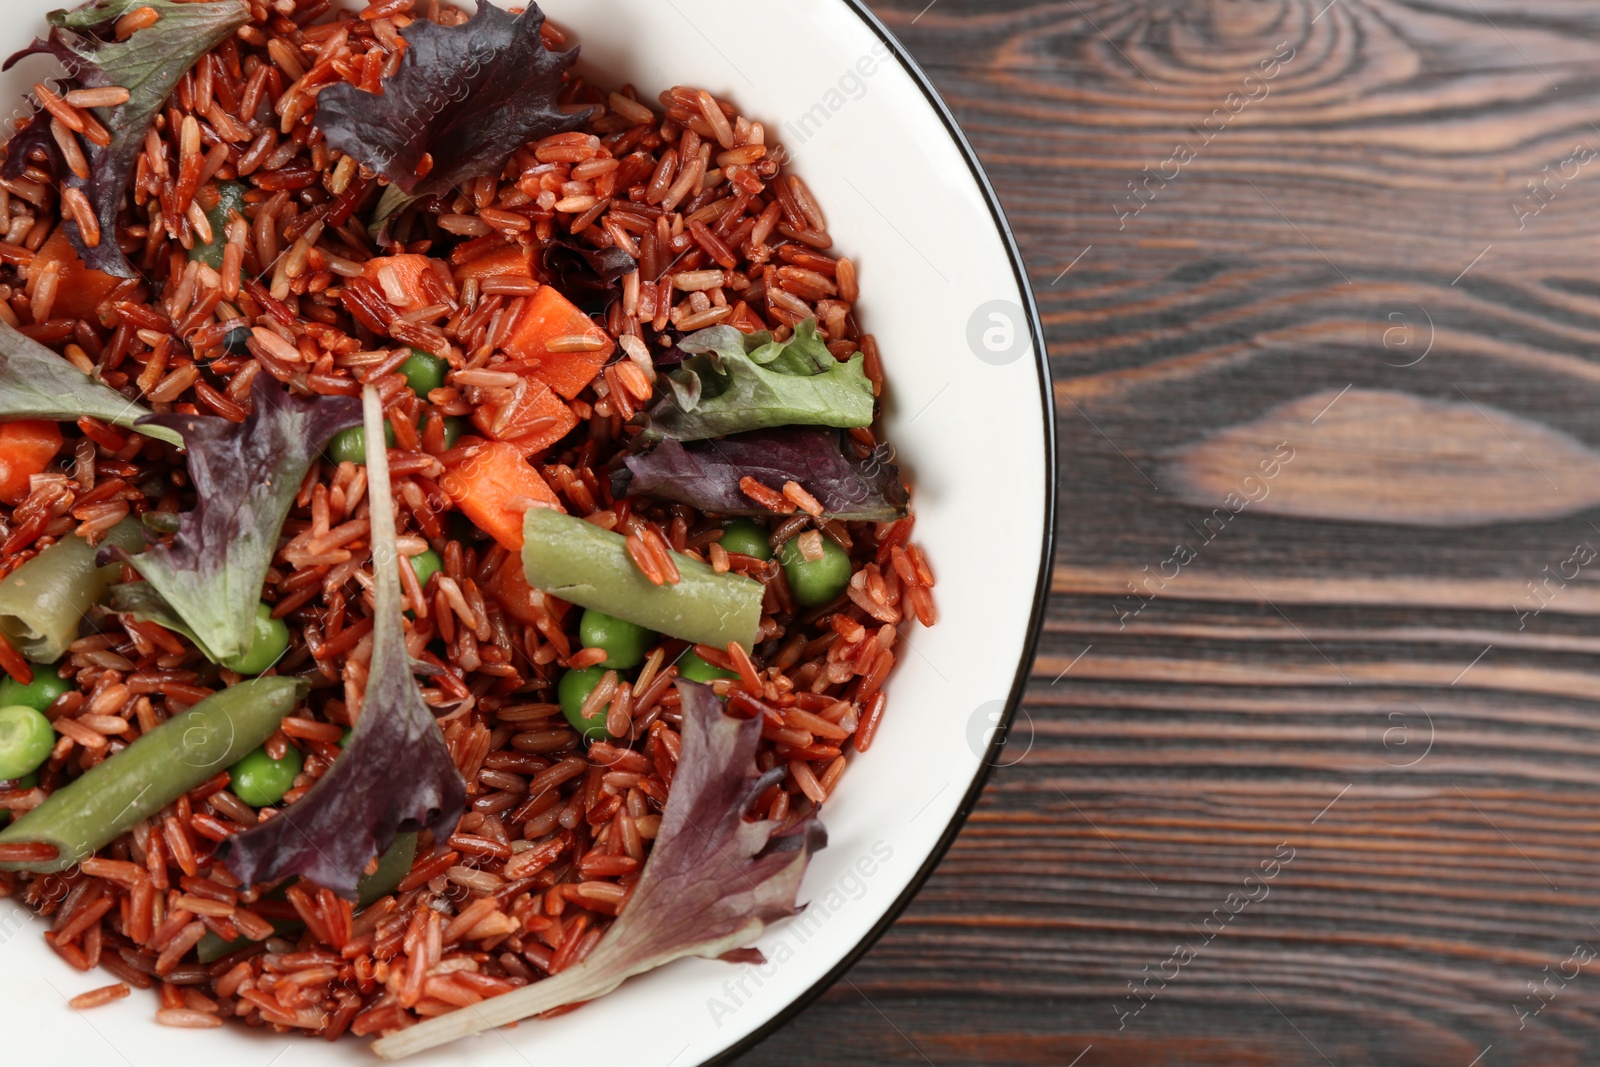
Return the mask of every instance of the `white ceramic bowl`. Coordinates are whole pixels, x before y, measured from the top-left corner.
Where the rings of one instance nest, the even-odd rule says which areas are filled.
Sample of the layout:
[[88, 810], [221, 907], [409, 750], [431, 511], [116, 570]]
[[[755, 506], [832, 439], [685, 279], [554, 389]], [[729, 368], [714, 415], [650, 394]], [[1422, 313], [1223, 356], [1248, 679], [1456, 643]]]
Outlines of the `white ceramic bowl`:
[[[548, 0], [547, 13], [582, 43], [584, 68], [601, 84], [635, 83], [647, 97], [676, 84], [704, 87], [735, 102], [788, 146], [828, 216], [838, 248], [861, 266], [863, 323], [880, 339], [888, 380], [889, 433], [916, 488], [917, 534], [938, 576], [939, 626], [913, 629], [891, 684], [889, 712], [871, 753], [857, 758], [823, 814], [831, 842], [813, 861], [800, 896], [809, 913], [770, 929], [759, 945], [772, 963], [761, 968], [698, 960], [679, 961], [569, 1015], [470, 1040], [417, 1059], [420, 1064], [509, 1065], [606, 1062], [644, 1067], [691, 1067], [724, 1058], [759, 1039], [838, 976], [887, 926], [933, 867], [978, 794], [993, 749], [995, 728], [1021, 695], [1049, 574], [1054, 470], [1048, 372], [1019, 257], [975, 157], [924, 77], [864, 7], [850, 0]], [[375, 1062], [363, 1041], [323, 1042], [235, 1028], [181, 1032], [157, 1027], [150, 992], [81, 1015], [66, 1008], [67, 998], [112, 981], [105, 972], [80, 974], [43, 943], [44, 926], [12, 901], [0, 899], [0, 1031], [6, 1061], [33, 1065], [209, 1063], [241, 1067], [304, 1067]], [[7, 0], [0, 56], [21, 48], [42, 31], [53, 0]], [[16, 101], [52, 64], [35, 56], [0, 79], [0, 100]], [[610, 1046], [597, 1058], [592, 1041]]]

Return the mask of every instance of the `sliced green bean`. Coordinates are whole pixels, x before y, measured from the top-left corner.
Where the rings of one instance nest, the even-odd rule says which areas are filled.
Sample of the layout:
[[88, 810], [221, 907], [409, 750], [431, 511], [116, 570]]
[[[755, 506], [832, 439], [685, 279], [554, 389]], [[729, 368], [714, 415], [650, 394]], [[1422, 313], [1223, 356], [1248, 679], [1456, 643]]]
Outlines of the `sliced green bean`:
[[370, 906], [378, 900], [395, 892], [400, 884], [409, 873], [417, 853], [417, 833], [403, 833], [397, 835], [389, 849], [379, 858], [377, 869], [370, 875], [363, 876], [358, 882], [358, 910]]
[[627, 551], [624, 537], [586, 521], [545, 508], [534, 507], [525, 514], [523, 560], [529, 585], [565, 600], [682, 640], [722, 647], [735, 641], [753, 650], [759, 629], [764, 589], [759, 582], [735, 573], [718, 574], [708, 565], [677, 553], [671, 554], [682, 579], [678, 583], [655, 586], [637, 569]]
[[[77, 536], [67, 535], [0, 581], [0, 632], [28, 659], [42, 663], [55, 663], [78, 636], [80, 623], [87, 610], [101, 599], [120, 572], [116, 565], [98, 569], [94, 563], [98, 550]], [[144, 546], [138, 522], [128, 521], [120, 524], [106, 537], [108, 542], [131, 551]]]
[[197, 236], [188, 256], [189, 260], [199, 261], [217, 270], [222, 270], [224, 253], [228, 242], [226, 230], [230, 211], [238, 211], [242, 216], [246, 205], [246, 195], [250, 190], [251, 186], [237, 181], [218, 181], [214, 186], [218, 202], [205, 215], [212, 232], [212, 241], [202, 243]]
[[252, 680], [215, 694], [147, 734], [115, 756], [95, 766], [0, 833], [0, 843], [45, 843], [58, 847], [56, 860], [0, 864], [0, 868], [46, 873], [67, 869], [116, 839], [136, 824], [228, 767], [267, 740], [300, 699], [304, 683], [294, 679], [271, 677]]

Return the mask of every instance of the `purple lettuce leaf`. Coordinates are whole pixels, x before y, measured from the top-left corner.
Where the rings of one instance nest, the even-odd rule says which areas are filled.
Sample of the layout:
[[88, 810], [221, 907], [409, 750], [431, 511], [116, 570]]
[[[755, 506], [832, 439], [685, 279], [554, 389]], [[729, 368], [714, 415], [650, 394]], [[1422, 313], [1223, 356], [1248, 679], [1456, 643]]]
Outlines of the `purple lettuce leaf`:
[[5, 146], [6, 158], [0, 170], [0, 177], [13, 181], [22, 176], [30, 161], [41, 167], [53, 180], [58, 180], [65, 171], [64, 158], [51, 130], [51, 115], [41, 108], [35, 110], [29, 122], [15, 132]]
[[253, 410], [242, 425], [218, 417], [169, 414], [146, 416], [136, 427], [162, 428], [180, 435], [186, 444], [189, 475], [198, 497], [196, 509], [181, 516], [179, 531], [170, 545], [158, 545], [129, 560], [196, 637], [198, 645], [213, 661], [225, 664], [248, 652], [253, 641], [256, 609], [282, 527], [307, 470], [333, 435], [360, 422], [360, 405], [350, 397], [297, 398], [288, 394], [270, 375], [257, 375], [251, 391]]
[[795, 901], [809, 857], [826, 843], [826, 833], [814, 813], [786, 830], [771, 821], [749, 822], [744, 817], [757, 796], [785, 774], [781, 766], [762, 774], [755, 765], [761, 721], [729, 718], [709, 687], [679, 680], [684, 725], [682, 750], [656, 843], [626, 908], [584, 961], [556, 975], [462, 1011], [424, 1022], [374, 1043], [377, 1054], [392, 1060], [567, 1005], [593, 1000], [619, 987], [626, 979], [684, 957], [756, 959], [743, 949], [762, 934], [769, 923], [800, 913]]
[[887, 446], [860, 460], [845, 451], [838, 431], [820, 428], [788, 427], [733, 435], [721, 439], [683, 444], [668, 437], [648, 453], [628, 456], [613, 476], [613, 495], [643, 494], [720, 514], [757, 516], [769, 514], [741, 491], [739, 481], [747, 476], [778, 492], [791, 480], [815, 496], [829, 517], [857, 521], [887, 522], [905, 516], [909, 498]]
[[543, 264], [550, 281], [560, 293], [590, 314], [604, 311], [610, 303], [620, 295], [620, 280], [638, 269], [637, 261], [620, 248], [599, 249], [558, 231], [543, 253]]
[[[343, 83], [323, 89], [318, 99], [316, 122], [330, 146], [355, 158], [414, 197], [456, 189], [470, 179], [499, 172], [513, 152], [529, 142], [582, 127], [590, 111], [566, 112], [557, 105], [564, 72], [576, 61], [578, 49], [556, 54], [545, 47], [539, 34], [545, 18], [535, 3], [517, 17], [480, 0], [476, 14], [460, 26], [448, 27], [420, 18], [401, 32], [408, 45], [397, 73], [382, 82], [380, 95]], [[418, 173], [429, 154], [433, 164], [424, 176]]]
[[[91, 109], [95, 117], [111, 135], [110, 143], [103, 147], [84, 142], [90, 173], [87, 179], [56, 170], [66, 185], [82, 190], [95, 211], [102, 237], [94, 247], [86, 246], [75, 220], [63, 222], [73, 246], [88, 267], [127, 279], [140, 276], [117, 246], [116, 224], [135, 165], [151, 123], [181, 79], [200, 58], [250, 21], [250, 9], [242, 0], [216, 0], [204, 3], [175, 3], [170, 0], [95, 0], [77, 9], [52, 11], [48, 17], [52, 27], [48, 41], [40, 41], [13, 56], [6, 66], [23, 56], [47, 50], [59, 58], [67, 70], [67, 88], [124, 87], [132, 94], [123, 105]], [[144, 7], [154, 8], [158, 21], [121, 41], [103, 36], [122, 16]], [[32, 151], [41, 145], [31, 122], [8, 145], [7, 173], [22, 166]], [[60, 157], [47, 151], [48, 162], [59, 167]]]
[[339, 760], [304, 796], [271, 819], [222, 842], [217, 854], [234, 874], [247, 884], [261, 884], [297, 875], [351, 899], [357, 898], [360, 877], [372, 859], [386, 852], [398, 834], [429, 829], [439, 841], [450, 835], [465, 808], [466, 787], [413, 677], [405, 642], [393, 505], [381, 403], [370, 385], [364, 393], [375, 607], [368, 684], [352, 736]]

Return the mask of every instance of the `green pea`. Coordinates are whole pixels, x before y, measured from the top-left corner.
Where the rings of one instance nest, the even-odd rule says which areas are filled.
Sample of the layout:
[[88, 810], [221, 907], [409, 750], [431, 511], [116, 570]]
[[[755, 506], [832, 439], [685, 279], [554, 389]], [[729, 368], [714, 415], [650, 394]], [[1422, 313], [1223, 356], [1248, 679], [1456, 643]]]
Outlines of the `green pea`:
[[58, 698], [72, 688], [72, 684], [62, 679], [55, 666], [33, 663], [31, 667], [33, 671], [33, 681], [25, 686], [7, 676], [0, 684], [0, 706], [26, 706], [42, 712], [49, 708]]
[[338, 745], [342, 749], [346, 748], [354, 733], [353, 728], [347, 727], [343, 729]]
[[272, 618], [270, 605], [259, 603], [257, 607], [254, 630], [251, 646], [244, 654], [222, 663], [224, 667], [244, 675], [260, 675], [269, 669], [282, 658], [288, 647], [289, 635], [287, 624], [281, 619]]
[[[30, 790], [36, 787], [38, 783], [38, 777], [37, 772], [30, 772], [14, 782], [11, 788], [18, 791]], [[0, 810], [0, 827], [5, 827], [11, 820], [11, 812], [7, 810]]]
[[442, 416], [435, 413], [428, 416], [429, 424], [425, 429], [431, 429], [432, 422], [442, 422], [444, 449], [453, 449], [460, 438], [467, 430], [468, 424], [467, 420], [459, 416]]
[[579, 629], [580, 640], [586, 648], [598, 648], [607, 651], [608, 657], [600, 666], [609, 669], [626, 669], [639, 665], [654, 642], [655, 635], [645, 627], [587, 608], [581, 617]]
[[263, 747], [255, 749], [230, 768], [231, 788], [234, 794], [245, 803], [257, 808], [279, 803], [292, 786], [295, 778], [303, 769], [303, 757], [297, 748], [289, 746], [282, 760], [274, 760]]
[[399, 368], [401, 374], [405, 376], [410, 388], [418, 397], [426, 399], [431, 392], [442, 387], [449, 365], [447, 361], [412, 348], [412, 355]]
[[0, 780], [16, 779], [35, 770], [47, 760], [56, 740], [56, 735], [49, 720], [39, 711], [30, 707], [18, 705], [0, 708]]
[[[330, 459], [336, 463], [347, 462], [358, 465], [366, 465], [366, 450], [364, 428], [357, 426], [340, 432], [333, 437], [328, 446], [327, 453]], [[386, 444], [392, 448], [395, 442], [393, 427], [386, 420], [385, 425], [385, 434]]]
[[786, 542], [779, 557], [795, 600], [805, 607], [816, 607], [829, 603], [845, 591], [852, 575], [852, 565], [849, 556], [833, 541], [825, 535], [822, 539], [823, 557], [815, 561], [807, 561], [800, 550], [798, 536]]
[[728, 552], [751, 556], [764, 561], [771, 559], [773, 554], [770, 545], [768, 531], [754, 522], [746, 519], [739, 519], [729, 523], [719, 544]]
[[676, 663], [680, 677], [707, 685], [718, 679], [738, 679], [739, 675], [735, 672], [722, 669], [714, 666], [695, 653], [691, 647]]
[[608, 672], [606, 667], [595, 667], [582, 670], [568, 670], [558, 682], [558, 700], [568, 722], [589, 741], [601, 741], [607, 738], [604, 709], [588, 719], [583, 717], [582, 708], [585, 700]]
[[419, 585], [425, 589], [430, 578], [442, 569], [443, 562], [439, 554], [429, 549], [416, 556], [410, 557], [410, 562]]

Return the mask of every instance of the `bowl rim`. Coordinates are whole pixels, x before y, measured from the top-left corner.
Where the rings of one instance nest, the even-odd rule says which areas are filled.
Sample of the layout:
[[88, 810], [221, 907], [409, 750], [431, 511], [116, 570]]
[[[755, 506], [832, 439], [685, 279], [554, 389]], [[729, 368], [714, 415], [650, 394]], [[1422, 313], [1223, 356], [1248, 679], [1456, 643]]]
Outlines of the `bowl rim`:
[[1040, 386], [1044, 434], [1043, 534], [1034, 594], [1022, 648], [1004, 708], [976, 773], [944, 831], [902, 892], [870, 930], [822, 977], [757, 1029], [702, 1063], [699, 1067], [722, 1067], [777, 1032], [833, 985], [869, 951], [903, 913], [943, 859], [982, 794], [1020, 706], [1035, 657], [1049, 595], [1056, 540], [1057, 496], [1057, 439], [1051, 369], [1037, 302], [1011, 225], [979, 157], [952, 112], [913, 55], [862, 0], [838, 0], [884, 43], [927, 101], [965, 161], [989, 209], [1013, 271], [1031, 336], [1031, 347]]

